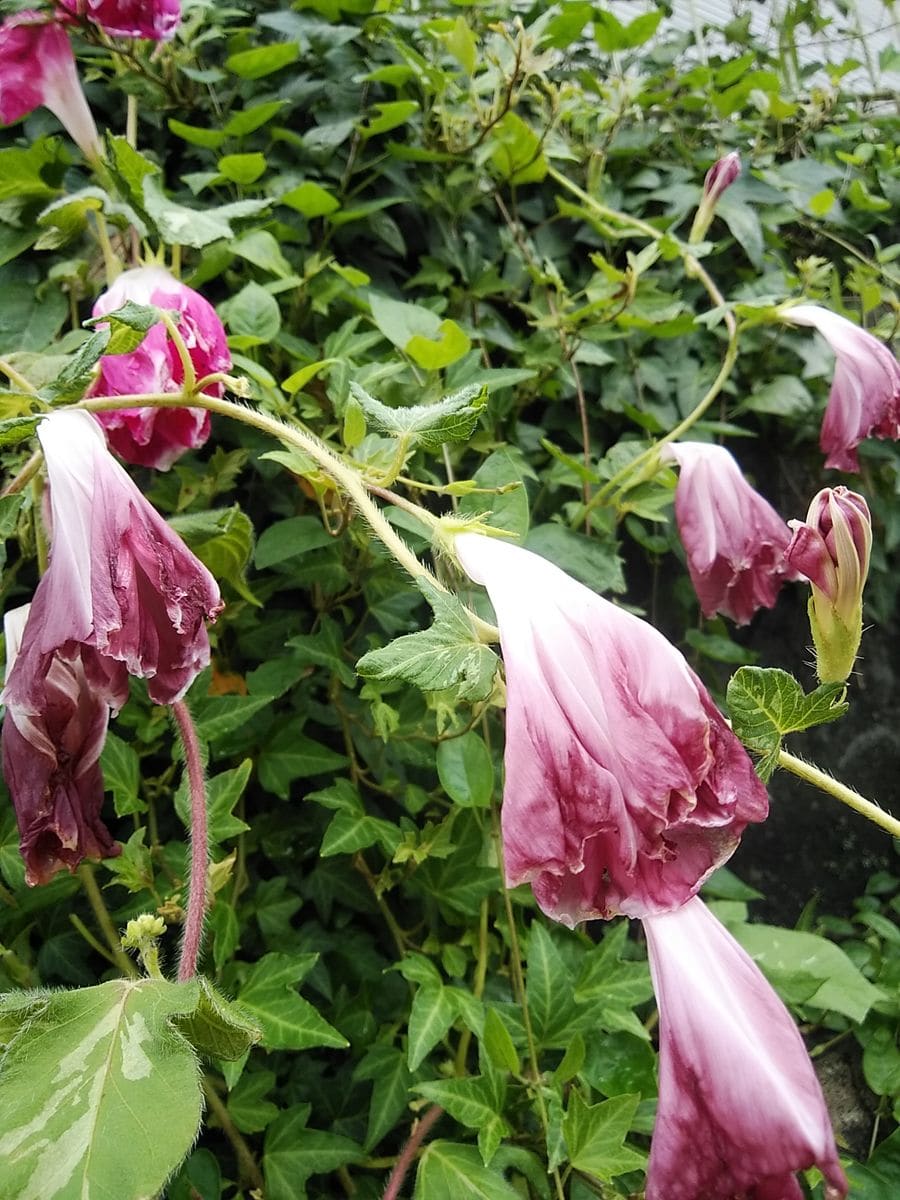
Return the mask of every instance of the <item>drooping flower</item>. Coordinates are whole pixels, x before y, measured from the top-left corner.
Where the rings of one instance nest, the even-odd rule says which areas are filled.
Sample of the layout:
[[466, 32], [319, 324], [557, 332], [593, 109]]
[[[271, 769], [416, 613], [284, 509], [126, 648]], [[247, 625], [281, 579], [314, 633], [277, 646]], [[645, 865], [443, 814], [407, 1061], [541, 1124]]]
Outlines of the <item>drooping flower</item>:
[[[11, 795], [20, 832], [20, 846], [29, 885], [46, 883], [63, 866], [73, 871], [83, 858], [98, 859], [120, 853], [100, 817], [104, 789], [99, 760], [107, 729], [109, 708], [88, 682], [77, 648], [71, 659], [53, 653], [40, 683], [41, 697], [39, 712], [28, 712], [4, 694], [6, 709], [2, 732], [3, 773]], [[19, 653], [28, 613], [28, 605], [6, 613], [4, 619], [8, 678]]]
[[659, 1103], [647, 1175], [646, 1200], [803, 1200], [795, 1171], [817, 1166], [826, 1179], [825, 1200], [840, 1200], [848, 1193], [823, 1095], [802, 1039], [790, 1015], [752, 960], [697, 896], [679, 909], [645, 919], [652, 977], [659, 1007]]
[[718, 202], [724, 192], [734, 183], [741, 173], [741, 161], [738, 151], [732, 151], [718, 160], [712, 166], [705, 177], [702, 198], [697, 210], [689, 237], [690, 242], [695, 243], [702, 240], [709, 228]]
[[49, 568], [37, 586], [18, 656], [5, 688], [6, 702], [35, 717], [41, 714], [47, 675], [55, 655], [70, 659], [78, 654], [91, 685], [115, 712], [124, 704], [128, 694], [128, 674], [146, 678], [151, 699], [167, 705], [180, 698], [209, 660], [209, 641], [204, 622], [215, 618], [222, 606], [216, 581], [149, 503], [107, 449], [102, 429], [86, 411], [60, 411], [43, 418], [37, 432], [45, 456], [49, 486], [52, 533]]
[[530, 881], [539, 905], [548, 915], [567, 924], [619, 914], [640, 916], [677, 906], [694, 894], [706, 877], [732, 854], [746, 825], [767, 816], [768, 798], [747, 754], [680, 653], [652, 626], [601, 598], [538, 555], [478, 534], [464, 533], [455, 538], [455, 549], [469, 577], [486, 586], [499, 622], [507, 681], [506, 772], [502, 818], [505, 871], [510, 886]]
[[844, 682], [851, 672], [861, 640], [863, 590], [868, 572], [872, 541], [871, 517], [865, 498], [842, 486], [822, 490], [813, 498], [805, 522], [790, 521], [793, 537], [785, 553], [790, 564], [811, 582], [812, 592], [808, 608], [817, 659], [817, 673], [821, 682]]
[[900, 364], [888, 348], [875, 337], [843, 317], [817, 305], [801, 304], [780, 309], [782, 319], [790, 324], [813, 327], [830, 345], [836, 356], [834, 377], [820, 433], [820, 447], [826, 455], [826, 467], [855, 473], [860, 470], [856, 447], [870, 435], [882, 439], [900, 440]]
[[56, 0], [60, 7], [73, 16], [84, 18], [98, 26], [112, 37], [130, 37], [158, 41], [169, 40], [174, 36], [181, 19], [181, 0]]
[[66, 32], [46, 14], [31, 10], [25, 10], [6, 18], [0, 25], [0, 121], [8, 124], [25, 116], [38, 107], [45, 106], [54, 114], [87, 158], [96, 162], [101, 156], [100, 141], [94, 121], [80, 84], [72, 50]]
[[[128, 301], [178, 313], [178, 328], [187, 348], [198, 379], [215, 372], [228, 371], [232, 365], [225, 330], [212, 305], [201, 294], [177, 281], [165, 268], [153, 266], [124, 271], [94, 305], [93, 316], [101, 317], [122, 307]], [[203, 446], [210, 433], [210, 414], [202, 408], [145, 408], [112, 410], [95, 414], [107, 430], [112, 448], [128, 462], [165, 470], [186, 450]], [[162, 322], [153, 326], [136, 349], [124, 354], [103, 356], [99, 375], [92, 388], [92, 395], [178, 393], [185, 379], [182, 361]], [[206, 389], [210, 395], [220, 396], [224, 389], [222, 383], [212, 383]]]
[[719, 611], [739, 624], [748, 623], [759, 607], [772, 607], [784, 582], [797, 576], [784, 559], [784, 551], [790, 540], [790, 529], [771, 505], [747, 482], [733, 456], [721, 446], [688, 442], [667, 445], [661, 454], [664, 461], [674, 460], [681, 469], [675, 493], [675, 514], [690, 576], [704, 615], [710, 617]]

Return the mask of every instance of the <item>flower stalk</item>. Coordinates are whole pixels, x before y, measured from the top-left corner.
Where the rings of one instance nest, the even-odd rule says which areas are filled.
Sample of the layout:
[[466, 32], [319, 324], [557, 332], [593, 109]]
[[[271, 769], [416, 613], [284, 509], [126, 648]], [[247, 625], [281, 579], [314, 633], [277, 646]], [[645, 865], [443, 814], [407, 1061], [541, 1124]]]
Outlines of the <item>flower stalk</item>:
[[896, 838], [900, 838], [900, 821], [860, 794], [819, 768], [783, 750], [778, 754], [778, 765], [806, 782], [811, 784], [842, 802]]
[[171, 706], [182, 744], [187, 774], [190, 803], [190, 861], [188, 903], [177, 976], [179, 983], [191, 979], [196, 973], [202, 939], [207, 902], [207, 871], [209, 858], [207, 796], [203, 765], [199, 742], [190, 712], [185, 702], [178, 699]]

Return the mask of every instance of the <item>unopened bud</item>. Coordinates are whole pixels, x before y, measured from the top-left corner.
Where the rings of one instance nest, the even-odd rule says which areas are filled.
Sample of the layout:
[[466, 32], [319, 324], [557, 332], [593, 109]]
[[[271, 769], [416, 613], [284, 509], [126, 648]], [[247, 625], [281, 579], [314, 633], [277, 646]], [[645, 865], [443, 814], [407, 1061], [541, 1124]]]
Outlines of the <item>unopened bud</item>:
[[822, 683], [846, 681], [852, 669], [862, 636], [862, 597], [869, 566], [872, 540], [871, 516], [865, 498], [842, 486], [822, 490], [813, 498], [805, 522], [790, 521], [794, 536], [785, 553], [788, 564], [809, 580], [812, 590], [808, 608], [817, 661], [817, 674]]
[[711, 223], [716, 206], [722, 194], [741, 174], [741, 163], [738, 151], [733, 151], [718, 160], [709, 170], [704, 181], [703, 197], [698, 207], [689, 237], [690, 244], [702, 241]]

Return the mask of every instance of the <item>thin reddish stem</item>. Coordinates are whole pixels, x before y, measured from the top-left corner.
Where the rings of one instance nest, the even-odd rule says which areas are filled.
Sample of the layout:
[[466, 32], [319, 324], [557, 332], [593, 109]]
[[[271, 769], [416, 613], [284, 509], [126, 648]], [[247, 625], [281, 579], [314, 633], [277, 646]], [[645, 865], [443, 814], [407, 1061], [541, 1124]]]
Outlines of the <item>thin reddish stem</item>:
[[178, 728], [184, 752], [190, 800], [190, 872], [188, 902], [177, 977], [180, 982], [190, 979], [196, 974], [202, 937], [207, 898], [208, 831], [206, 785], [199, 743], [189, 709], [183, 701], [175, 701], [171, 706]]
[[406, 1175], [420, 1148], [422, 1143], [429, 1132], [443, 1114], [444, 1110], [439, 1105], [433, 1105], [413, 1128], [410, 1137], [393, 1167], [383, 1195], [383, 1200], [397, 1200]]

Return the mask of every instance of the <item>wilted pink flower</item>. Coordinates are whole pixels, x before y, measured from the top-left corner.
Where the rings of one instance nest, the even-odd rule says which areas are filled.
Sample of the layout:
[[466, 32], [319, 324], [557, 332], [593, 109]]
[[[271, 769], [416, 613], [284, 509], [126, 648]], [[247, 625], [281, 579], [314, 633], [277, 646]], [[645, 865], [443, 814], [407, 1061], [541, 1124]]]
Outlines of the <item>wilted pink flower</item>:
[[[99, 859], [120, 853], [99, 816], [104, 792], [99, 759], [105, 738], [109, 713], [108, 706], [89, 685], [77, 648], [70, 660], [53, 653], [41, 682], [39, 711], [31, 713], [3, 694], [7, 706], [2, 731], [3, 772], [11, 795], [20, 832], [20, 846], [29, 885], [46, 883], [62, 866], [74, 871], [83, 858]], [[8, 612], [4, 618], [8, 678], [17, 658], [28, 613], [28, 605]]]
[[810, 622], [817, 654], [817, 669], [820, 682], [844, 682], [851, 672], [861, 640], [863, 590], [868, 572], [872, 541], [871, 519], [867, 503], [861, 495], [840, 486], [834, 489], [825, 488], [813, 498], [805, 522], [791, 521], [793, 537], [785, 553], [787, 561], [812, 584], [812, 593], [809, 606]]
[[679, 909], [644, 920], [660, 1017], [659, 1102], [647, 1176], [646, 1200], [803, 1200], [794, 1172], [817, 1165], [826, 1179], [825, 1200], [841, 1200], [849, 1187], [840, 1165], [824, 1097], [803, 1042], [791, 1016], [754, 963], [698, 897]]
[[6, 18], [0, 25], [0, 122], [11, 123], [43, 105], [54, 114], [88, 159], [97, 160], [101, 152], [98, 133], [78, 78], [74, 56], [66, 32], [46, 14], [31, 10], [25, 10]]
[[784, 559], [784, 551], [790, 540], [789, 526], [760, 494], [749, 485], [732, 455], [723, 447], [702, 443], [673, 443], [663, 449], [663, 461], [675, 461], [681, 469], [675, 493], [675, 514], [690, 576], [705, 616], [723, 613], [739, 624], [748, 623], [759, 607], [772, 607], [784, 582], [797, 576]]
[[204, 621], [213, 619], [222, 607], [216, 581], [141, 494], [106, 448], [103, 431], [86, 411], [57, 411], [41, 420], [37, 430], [47, 465], [52, 523], [50, 566], [36, 589], [18, 657], [5, 687], [6, 702], [33, 716], [41, 715], [46, 679], [55, 655], [72, 660], [78, 653], [91, 685], [112, 709], [118, 710], [128, 697], [128, 674], [147, 678], [150, 697], [161, 705], [179, 699], [209, 659], [209, 643]]
[[820, 433], [820, 447], [826, 455], [826, 467], [852, 472], [860, 471], [856, 448], [866, 437], [900, 440], [900, 365], [889, 349], [875, 337], [843, 317], [817, 305], [803, 304], [780, 309], [782, 319], [791, 324], [814, 327], [826, 340], [836, 355], [834, 378]]
[[97, 25], [112, 37], [131, 37], [159, 41], [171, 39], [175, 33], [181, 18], [180, 0], [57, 0], [60, 7], [73, 16], [84, 18]]
[[714, 203], [719, 199], [726, 189], [732, 185], [741, 174], [741, 162], [738, 151], [733, 151], [718, 160], [709, 170], [704, 181], [704, 198]]
[[706, 877], [732, 854], [747, 823], [766, 818], [768, 796], [743, 748], [680, 653], [652, 626], [601, 598], [540, 556], [477, 534], [462, 533], [455, 538], [455, 549], [467, 574], [487, 588], [499, 621], [507, 680], [506, 769], [502, 822], [505, 869], [510, 886], [530, 881], [539, 905], [548, 915], [567, 924], [624, 913], [636, 917], [677, 906], [694, 894]]
[[[232, 364], [224, 328], [212, 305], [196, 291], [180, 283], [163, 267], [145, 267], [124, 272], [96, 302], [92, 313], [97, 318], [124, 306], [127, 301], [173, 311], [178, 315], [178, 328], [188, 350], [198, 379], [213, 373], [229, 370]], [[203, 446], [210, 433], [210, 414], [205, 409], [184, 407], [111, 410], [95, 414], [107, 430], [112, 448], [128, 462], [165, 470], [186, 450]], [[181, 390], [184, 377], [182, 361], [162, 322], [152, 327], [135, 351], [101, 358], [100, 374], [92, 388], [92, 395], [176, 393]], [[221, 396], [223, 384], [213, 383], [206, 389], [210, 395]]]

